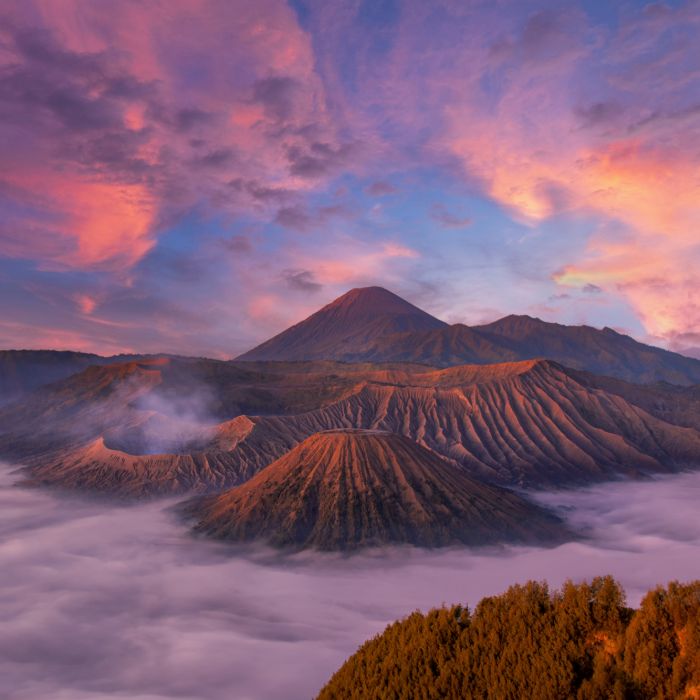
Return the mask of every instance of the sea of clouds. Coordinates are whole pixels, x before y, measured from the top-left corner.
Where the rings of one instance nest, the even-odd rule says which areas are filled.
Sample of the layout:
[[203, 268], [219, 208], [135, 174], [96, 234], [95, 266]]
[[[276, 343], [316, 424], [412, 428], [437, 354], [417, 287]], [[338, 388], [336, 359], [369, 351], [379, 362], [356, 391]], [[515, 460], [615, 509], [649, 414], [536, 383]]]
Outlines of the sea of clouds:
[[537, 500], [558, 508], [587, 539], [550, 549], [513, 547], [487, 550], [454, 549], [428, 552], [405, 548], [348, 557], [314, 554], [284, 556], [265, 550], [243, 549], [191, 538], [165, 501], [125, 507], [14, 487], [10, 466], [0, 466], [0, 697], [9, 700], [97, 700], [122, 698], [132, 700], [292, 700], [312, 697], [332, 673], [358, 645], [410, 611], [452, 602], [476, 603], [482, 596], [499, 593], [512, 583], [544, 578], [556, 587], [568, 578], [579, 580], [611, 572], [626, 587], [630, 603], [637, 604], [645, 589], [672, 579], [700, 579], [700, 472], [641, 482], [616, 482], [582, 490], [540, 494]]

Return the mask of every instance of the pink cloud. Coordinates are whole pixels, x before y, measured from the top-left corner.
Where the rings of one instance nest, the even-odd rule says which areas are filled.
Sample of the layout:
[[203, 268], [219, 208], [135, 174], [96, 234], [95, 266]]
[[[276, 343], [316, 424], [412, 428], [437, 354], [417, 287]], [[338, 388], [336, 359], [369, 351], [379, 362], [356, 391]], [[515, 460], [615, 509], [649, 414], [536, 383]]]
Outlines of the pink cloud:
[[34, 327], [30, 335], [26, 324], [4, 320], [0, 320], [0, 335], [4, 340], [4, 348], [31, 349], [79, 350], [83, 352], [90, 352], [106, 355], [140, 352], [140, 349], [117, 339], [97, 333], [92, 329], [82, 332], [72, 329], [60, 327], [52, 327], [48, 324], [40, 328]]
[[94, 296], [79, 293], [74, 296], [76, 304], [82, 313], [89, 316], [93, 313], [97, 306], [98, 301]]
[[391, 279], [392, 273], [391, 268], [393, 264], [420, 257], [418, 252], [400, 243], [389, 241], [375, 246], [348, 239], [341, 239], [325, 250], [321, 249], [316, 255], [310, 255], [307, 251], [298, 257], [298, 262], [301, 267], [313, 270], [317, 279], [321, 284], [338, 285], [344, 288], [360, 286], [367, 280]]
[[[485, 10], [478, 12], [481, 30], [445, 52], [419, 57], [413, 44], [425, 19], [422, 12], [410, 13], [393, 55], [398, 62], [412, 60], [405, 68], [415, 80], [413, 93], [404, 92], [413, 114], [428, 101], [432, 114], [442, 114], [441, 129], [436, 130], [430, 147], [455, 158], [468, 182], [504, 207], [517, 220], [533, 227], [560, 215], [598, 218], [602, 223], [591, 235], [584, 256], [569, 260], [555, 278], [561, 285], [582, 287], [592, 282], [628, 300], [651, 334], [668, 338], [697, 328], [700, 321], [698, 229], [700, 225], [700, 110], [693, 98], [700, 86], [700, 62], [692, 40], [700, 31], [700, 6], [691, 1], [674, 8], [664, 6], [626, 13], [616, 30], [592, 26], [585, 15], [572, 7], [561, 12], [532, 12], [523, 19], [493, 20]], [[437, 85], [430, 84], [435, 74], [441, 75]]]
[[[52, 328], [57, 309], [79, 343], [91, 332], [108, 348], [130, 345], [221, 353], [238, 350], [313, 309], [320, 288], [326, 296], [356, 285], [379, 283], [400, 289], [420, 259], [426, 280], [438, 287], [456, 280], [460, 257], [484, 242], [488, 213], [454, 201], [468, 187], [477, 199], [489, 199], [529, 231], [520, 248], [536, 248], [545, 224], [562, 221], [562, 236], [588, 225], [586, 249], [576, 241], [546, 255], [543, 245], [531, 257], [543, 262], [537, 281], [507, 268], [514, 249], [488, 252], [501, 268], [505, 286], [487, 304], [494, 314], [540, 292], [552, 273], [562, 295], [594, 284], [641, 317], [649, 334], [673, 340], [700, 328], [697, 233], [700, 222], [700, 111], [697, 106], [700, 72], [696, 48], [700, 11], [696, 2], [621, 8], [615, 25], [597, 24], [572, 2], [543, 11], [541, 3], [400, 2], [394, 17], [370, 22], [353, 4], [311, 3], [303, 23], [283, 0], [174, 0], [162, 3], [16, 0], [4, 4], [0, 35], [0, 255], [41, 276], [41, 295], [26, 281], [17, 281], [17, 293], [36, 315], [25, 319], [25, 338], [32, 340], [38, 322]], [[452, 229], [470, 225], [464, 250], [418, 240], [425, 222], [406, 222], [424, 192], [445, 184], [445, 209], [426, 214]], [[478, 280], [454, 304], [468, 310], [476, 292], [490, 294], [494, 286]], [[384, 196], [377, 210], [362, 211], [370, 194]], [[167, 237], [189, 225], [187, 246]], [[7, 301], [7, 316], [19, 322], [24, 310]], [[3, 336], [17, 340], [17, 328]]]
[[[41, 265], [98, 266], [123, 272], [150, 251], [164, 226], [193, 207], [207, 205], [230, 215], [246, 211], [267, 218], [271, 214], [263, 199], [254, 195], [263, 188], [306, 193], [331, 173], [340, 161], [347, 165], [348, 147], [340, 141], [326, 105], [323, 87], [315, 71], [310, 38], [298, 25], [294, 12], [281, 0], [254, 3], [207, 0], [196, 2], [120, 3], [118, 13], [110, 4], [71, 0], [59, 4], [29, 0], [10, 4], [2, 37], [0, 100], [3, 104], [5, 142], [0, 161], [3, 188], [15, 210], [24, 199], [33, 203], [35, 211], [18, 215], [14, 226], [5, 225], [0, 233], [0, 250], [7, 255], [38, 259]], [[31, 235], [18, 236], [18, 227]]]

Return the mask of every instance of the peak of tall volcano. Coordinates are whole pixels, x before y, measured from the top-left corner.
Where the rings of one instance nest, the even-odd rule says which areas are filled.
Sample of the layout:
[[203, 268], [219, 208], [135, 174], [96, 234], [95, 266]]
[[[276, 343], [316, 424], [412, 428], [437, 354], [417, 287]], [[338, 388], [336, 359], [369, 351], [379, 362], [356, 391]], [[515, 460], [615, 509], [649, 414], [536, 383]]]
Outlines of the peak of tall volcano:
[[436, 367], [521, 361], [542, 358], [558, 362], [569, 367], [639, 383], [665, 382], [680, 385], [700, 384], [700, 360], [645, 344], [609, 328], [599, 329], [585, 325], [568, 326], [527, 316], [510, 315], [490, 324], [470, 327], [462, 324], [448, 325], [379, 286], [352, 290], [306, 319], [238, 358], [244, 360], [334, 360], [348, 362], [406, 362], [427, 364]]
[[507, 541], [541, 541], [562, 539], [565, 530], [557, 518], [510, 491], [474, 480], [462, 468], [448, 462], [430, 450], [401, 435], [375, 430], [335, 429], [314, 434], [244, 484], [217, 496], [205, 498], [193, 504], [190, 511], [198, 520], [195, 530], [220, 538], [241, 541], [261, 540], [279, 546], [340, 550], [399, 543], [409, 543], [421, 546], [440, 546], [458, 543], [474, 545]]
[[427, 331], [447, 327], [446, 323], [437, 319], [384, 288], [374, 286], [353, 289], [322, 308], [304, 320], [240, 356], [238, 360], [310, 360], [331, 358], [338, 359], [362, 354], [370, 343], [379, 338], [400, 333]]

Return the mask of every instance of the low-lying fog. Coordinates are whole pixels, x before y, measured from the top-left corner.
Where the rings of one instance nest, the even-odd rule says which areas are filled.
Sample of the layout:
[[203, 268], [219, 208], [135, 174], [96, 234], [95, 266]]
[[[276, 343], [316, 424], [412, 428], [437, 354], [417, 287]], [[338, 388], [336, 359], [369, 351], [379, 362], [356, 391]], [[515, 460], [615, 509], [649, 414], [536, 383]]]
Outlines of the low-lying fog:
[[672, 579], [700, 579], [700, 472], [640, 483], [613, 483], [585, 490], [542, 495], [539, 500], [564, 508], [572, 524], [587, 531], [591, 540], [550, 549], [512, 548], [496, 552], [458, 550], [427, 552], [397, 549], [387, 553], [344, 558], [319, 554], [281, 558], [268, 552], [243, 555], [230, 547], [191, 539], [162, 502], [128, 507], [91, 503], [46, 492], [13, 488], [9, 467], [4, 466], [0, 491], [0, 696], [8, 700], [97, 700], [106, 698], [222, 700], [310, 698], [337, 667], [364, 640], [382, 630], [387, 623], [415, 609], [455, 602], [475, 603], [481, 596], [501, 592], [511, 583], [545, 578], [555, 587], [568, 577], [576, 580], [610, 572], [624, 584], [634, 605], [647, 587]]

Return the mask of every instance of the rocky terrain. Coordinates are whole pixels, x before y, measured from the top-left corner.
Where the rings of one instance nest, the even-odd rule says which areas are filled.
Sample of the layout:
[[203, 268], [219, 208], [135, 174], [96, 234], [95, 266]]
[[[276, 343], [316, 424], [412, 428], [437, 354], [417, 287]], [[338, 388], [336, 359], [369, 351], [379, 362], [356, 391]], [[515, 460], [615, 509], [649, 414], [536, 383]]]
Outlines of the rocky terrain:
[[[182, 373], [191, 376], [191, 370], [171, 359], [156, 364], [134, 363], [86, 370], [88, 377], [79, 376], [54, 385], [50, 391], [0, 413], [0, 448], [7, 456], [22, 454], [33, 482], [133, 496], [192, 491], [203, 492], [237, 485], [317, 431], [340, 429], [382, 430], [401, 434], [464, 467], [473, 477], [505, 485], [544, 487], [589, 483], [623, 475], [636, 476], [691, 467], [700, 461], [700, 429], [697, 418], [697, 397], [692, 389], [638, 386], [574, 371], [545, 360], [433, 369], [413, 366], [364, 367], [360, 373], [350, 364], [347, 373], [301, 365], [306, 370], [274, 378], [260, 372], [252, 386], [246, 373], [233, 380], [238, 367], [226, 367], [228, 381], [222, 385], [220, 371], [214, 371], [208, 398], [213, 406], [235, 406], [233, 419], [220, 421], [221, 414], [173, 412], [178, 402], [164, 399], [179, 386], [175, 378]], [[239, 413], [238, 407], [249, 400], [260, 409], [264, 397], [273, 403], [273, 412]], [[96, 458], [101, 444], [110, 450], [108, 459]]]
[[469, 477], [465, 471], [405, 437], [393, 433], [373, 430], [331, 430], [312, 435], [244, 484], [218, 495], [196, 501], [188, 507], [188, 513], [196, 518], [195, 530], [219, 538], [237, 541], [263, 541], [276, 546], [336, 550], [401, 543], [432, 547], [459, 543], [473, 545], [506, 541], [527, 542], [560, 541], [566, 533], [564, 527], [555, 517], [507, 490], [482, 483]]
[[[202, 532], [239, 539], [261, 539], [298, 546], [352, 547], [388, 541], [436, 544], [492, 540], [494, 536], [517, 539], [514, 496], [502, 488], [552, 488], [696, 468], [700, 463], [699, 361], [641, 344], [609, 329], [561, 326], [515, 315], [482, 327], [449, 326], [380, 287], [351, 290], [315, 314], [234, 361], [167, 356], [102, 358], [72, 353], [6, 352], [0, 358], [0, 380], [14, 393], [0, 408], [0, 458], [24, 465], [25, 484], [50, 486], [128, 499], [173, 495], [223, 494], [199, 520]], [[504, 506], [500, 511], [492, 501], [498, 487]], [[497, 513], [503, 530], [487, 515]], [[483, 507], [468, 499], [479, 493]]]
[[[411, 332], [428, 331], [447, 327], [446, 323], [435, 318], [385, 289], [377, 286], [359, 289], [353, 289], [304, 320], [237, 358], [241, 360], [289, 360], [344, 359], [348, 356], [356, 355], [376, 338]], [[353, 361], [361, 359], [353, 357]]]

